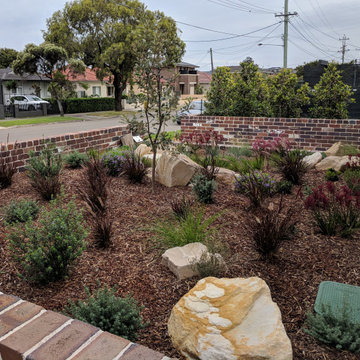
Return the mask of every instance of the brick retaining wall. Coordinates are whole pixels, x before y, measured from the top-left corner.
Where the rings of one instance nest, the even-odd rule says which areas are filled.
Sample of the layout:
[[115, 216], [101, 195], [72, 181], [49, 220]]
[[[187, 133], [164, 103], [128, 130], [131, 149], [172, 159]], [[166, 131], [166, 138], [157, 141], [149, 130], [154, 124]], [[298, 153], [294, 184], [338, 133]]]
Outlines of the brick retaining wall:
[[0, 360], [171, 360], [162, 354], [122, 338], [103, 331], [91, 325], [70, 318], [61, 314], [46, 310], [39, 306], [13, 296], [0, 293]]
[[238, 117], [192, 116], [182, 118], [181, 123], [182, 134], [188, 134], [194, 131], [202, 131], [213, 130], [217, 131], [225, 137], [225, 141], [220, 145], [229, 146], [233, 146], [251, 143], [257, 139], [262, 138], [272, 138], [271, 133], [277, 132], [278, 133], [282, 132], [286, 133], [295, 140], [298, 146], [303, 149], [324, 151], [336, 142], [340, 141], [360, 146], [360, 120], [346, 119], [341, 120], [333, 119], [317, 119], [299, 118], [295, 119], [279, 118], [260, 118]]
[[85, 152], [90, 149], [95, 149], [102, 150], [120, 145], [120, 137], [129, 133], [127, 125], [120, 125], [116, 127], [99, 129], [75, 133], [67, 134], [40, 139], [4, 144], [1, 145], [1, 152], [0, 156], [5, 159], [5, 163], [13, 163], [18, 170], [19, 171], [24, 170], [30, 151], [39, 152], [46, 144], [50, 143], [65, 152], [76, 150], [80, 152]]

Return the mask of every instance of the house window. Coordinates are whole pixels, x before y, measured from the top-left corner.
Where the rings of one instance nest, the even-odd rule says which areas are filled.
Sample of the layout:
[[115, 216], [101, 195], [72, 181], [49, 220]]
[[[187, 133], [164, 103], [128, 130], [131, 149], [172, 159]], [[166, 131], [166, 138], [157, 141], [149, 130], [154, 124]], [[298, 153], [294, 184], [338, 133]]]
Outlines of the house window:
[[93, 86], [92, 89], [92, 95], [95, 96], [96, 96], [100, 97], [101, 95], [101, 87], [99, 86]]
[[110, 97], [114, 96], [114, 87], [110, 86], [108, 86], [107, 89], [107, 96]]
[[83, 98], [86, 97], [86, 92], [84, 91], [78, 91], [78, 96], [79, 98]]

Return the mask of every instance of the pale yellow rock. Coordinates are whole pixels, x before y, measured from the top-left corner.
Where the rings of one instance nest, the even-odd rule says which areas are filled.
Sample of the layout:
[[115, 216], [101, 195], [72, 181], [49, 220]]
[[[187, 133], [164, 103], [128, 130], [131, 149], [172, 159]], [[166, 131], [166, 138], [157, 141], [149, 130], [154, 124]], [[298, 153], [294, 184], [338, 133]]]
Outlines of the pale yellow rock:
[[337, 171], [343, 171], [346, 169], [346, 165], [349, 161], [349, 157], [347, 156], [341, 156], [343, 157], [335, 156], [329, 156], [324, 159], [320, 162], [315, 165], [316, 169], [321, 171], [326, 170], [331, 168]]
[[225, 168], [219, 168], [219, 169], [216, 175], [216, 180], [227, 185], [234, 185], [235, 181], [235, 177], [236, 173], [233, 171]]
[[149, 147], [145, 144], [140, 144], [135, 150], [135, 154], [140, 157], [142, 157], [147, 154], [151, 153], [151, 148]]
[[133, 147], [134, 143], [133, 137], [131, 133], [125, 135], [120, 138], [121, 142], [122, 145], [125, 146], [129, 146], [131, 148]]
[[181, 154], [175, 155], [168, 152], [164, 152], [161, 157], [157, 163], [156, 168], [156, 181], [168, 187], [181, 186], [187, 186], [196, 171], [200, 166], [185, 155]]
[[344, 156], [349, 155], [349, 152], [350, 148], [354, 148], [349, 144], [345, 144], [341, 142], [338, 142], [334, 144], [325, 152], [327, 156]]
[[269, 288], [263, 280], [256, 277], [245, 279], [241, 278], [229, 279], [220, 279], [209, 277], [198, 282], [195, 287], [182, 297], [172, 310], [168, 323], [168, 332], [175, 347], [189, 360], [243, 360], [292, 360], [292, 346], [283, 326], [279, 307], [272, 301]]
[[304, 157], [303, 161], [307, 166], [310, 169], [314, 168], [322, 159], [322, 155], [320, 152], [316, 152], [312, 154], [305, 157]]

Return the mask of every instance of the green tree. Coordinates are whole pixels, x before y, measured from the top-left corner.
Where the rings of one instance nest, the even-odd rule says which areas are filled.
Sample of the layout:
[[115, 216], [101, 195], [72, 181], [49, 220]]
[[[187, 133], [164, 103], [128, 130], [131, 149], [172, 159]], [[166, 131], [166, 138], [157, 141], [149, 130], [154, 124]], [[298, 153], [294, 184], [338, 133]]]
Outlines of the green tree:
[[314, 87], [312, 106], [310, 109], [312, 116], [316, 118], [341, 119], [348, 118], [348, 105], [355, 100], [351, 97], [353, 94], [351, 86], [345, 84], [342, 80], [341, 71], [337, 69], [336, 63], [330, 63], [321, 77], [319, 82]]
[[18, 53], [16, 50], [8, 48], [0, 48], [0, 68], [6, 68], [10, 67], [12, 63], [16, 58]]
[[45, 40], [56, 44], [65, 48], [71, 56], [75, 56], [83, 60], [86, 65], [96, 69], [97, 77], [101, 80], [107, 76], [111, 76], [115, 91], [115, 109], [121, 112], [122, 108], [121, 98], [123, 93], [136, 65], [138, 51], [135, 39], [138, 31], [138, 27], [145, 12], [145, 5], [136, 0], [77, 0], [66, 4], [63, 10], [55, 12], [47, 22], [47, 31], [43, 33]]
[[233, 101], [231, 94], [231, 90], [233, 83], [232, 75], [229, 67], [217, 67], [215, 71], [212, 76], [211, 85], [209, 90], [207, 93], [207, 100], [209, 100], [205, 103], [206, 111], [206, 115], [216, 115], [225, 116], [231, 114], [229, 113]]
[[[185, 45], [183, 41], [179, 38], [176, 23], [172, 18], [166, 16], [161, 12], [157, 11], [153, 12], [147, 11], [142, 23], [139, 27], [137, 32], [138, 54], [138, 60], [136, 68], [136, 79], [143, 96], [137, 97], [143, 108], [146, 124], [146, 128], [153, 153], [152, 170], [152, 184], [154, 192], [155, 180], [155, 165], [157, 149], [160, 144], [161, 138], [160, 134], [166, 124], [172, 117], [171, 113], [176, 109], [178, 102], [178, 97], [174, 90], [174, 83], [176, 75], [175, 70], [176, 65], [181, 59], [184, 53]], [[164, 78], [163, 73], [165, 69], [170, 73], [173, 72], [173, 76]]]
[[270, 108], [268, 100], [268, 88], [263, 74], [259, 70], [258, 66], [254, 64], [251, 58], [240, 63], [240, 71], [233, 74], [233, 85], [231, 93], [232, 99], [232, 103], [230, 115], [235, 116], [270, 116]]
[[299, 87], [299, 79], [297, 75], [292, 73], [290, 69], [284, 69], [276, 75], [268, 77], [269, 95], [269, 99], [272, 110], [272, 115], [276, 117], [284, 117], [288, 118], [295, 117], [300, 117], [302, 112], [302, 107], [310, 103], [310, 89], [307, 83]]
[[57, 100], [61, 116], [65, 116], [62, 105], [63, 100], [73, 94], [74, 90], [73, 85], [64, 74], [64, 69], [69, 68], [69, 74], [81, 73], [85, 71], [85, 66], [81, 61], [69, 59], [67, 51], [63, 48], [50, 43], [44, 43], [39, 45], [30, 44], [26, 45], [25, 50], [19, 53], [16, 60], [12, 64], [14, 72], [20, 74], [26, 73], [42, 75], [48, 77], [51, 81], [48, 89], [52, 97]]

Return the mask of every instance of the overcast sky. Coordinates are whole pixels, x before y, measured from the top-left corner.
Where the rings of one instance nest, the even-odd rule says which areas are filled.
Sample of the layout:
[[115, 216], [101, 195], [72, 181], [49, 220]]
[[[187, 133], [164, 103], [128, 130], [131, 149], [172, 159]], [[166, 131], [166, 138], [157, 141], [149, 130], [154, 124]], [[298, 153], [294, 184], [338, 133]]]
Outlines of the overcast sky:
[[[282, 66], [283, 55], [281, 46], [273, 46], [264, 44], [282, 45], [283, 24], [276, 24], [282, 19], [273, 15], [283, 11], [284, 0], [144, 0], [145, 4], [152, 10], [159, 9], [179, 22], [215, 30], [219, 33], [199, 29], [178, 23], [178, 27], [182, 30], [181, 37], [187, 44], [187, 51], [183, 60], [200, 66], [202, 70], [210, 70], [210, 58], [209, 49], [214, 48], [214, 66], [235, 65], [250, 55], [260, 67]], [[341, 43], [338, 39], [344, 35], [350, 39], [347, 43], [346, 61], [360, 57], [360, 0], [289, 0], [289, 11], [296, 12], [300, 15], [292, 17], [289, 29], [289, 66], [294, 67], [305, 62], [320, 59], [341, 61], [340, 51]], [[66, 0], [31, 0], [0, 0], [1, 15], [0, 28], [0, 47], [9, 47], [21, 51], [26, 43], [42, 43], [42, 31], [46, 26], [46, 21], [55, 11], [64, 7]], [[247, 37], [238, 36], [249, 32], [255, 32]], [[264, 43], [263, 47], [257, 44]]]

